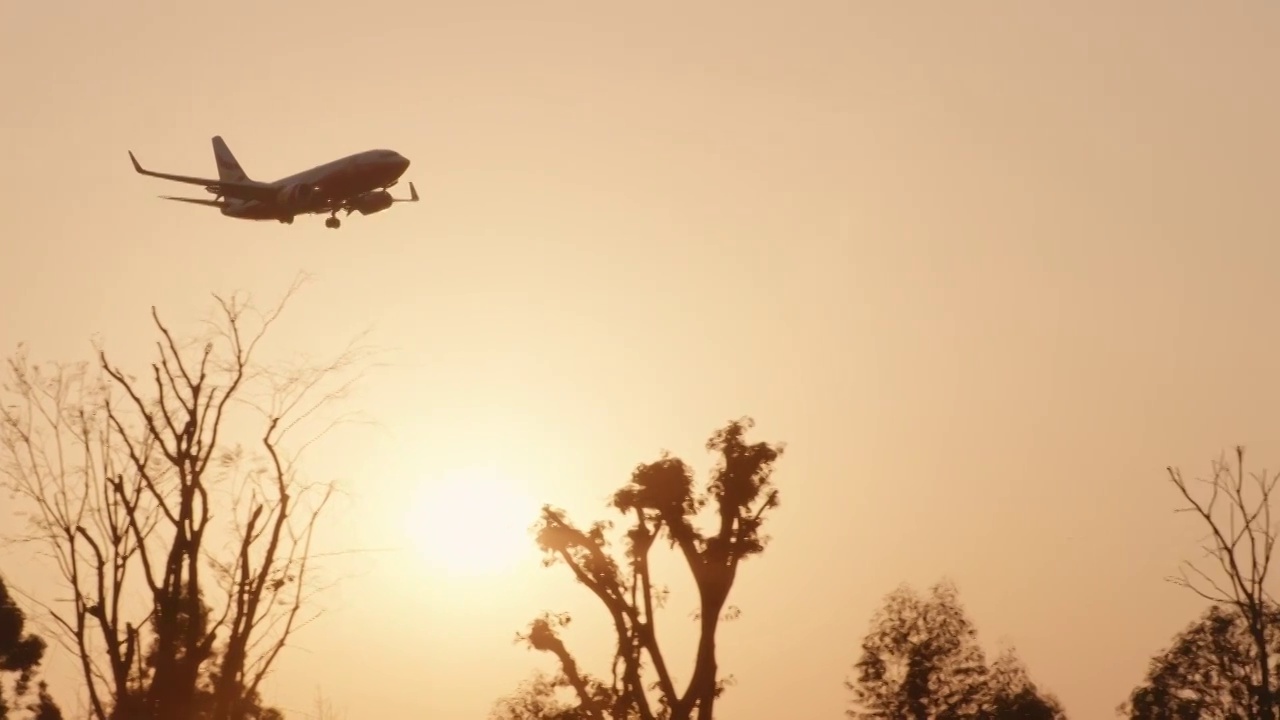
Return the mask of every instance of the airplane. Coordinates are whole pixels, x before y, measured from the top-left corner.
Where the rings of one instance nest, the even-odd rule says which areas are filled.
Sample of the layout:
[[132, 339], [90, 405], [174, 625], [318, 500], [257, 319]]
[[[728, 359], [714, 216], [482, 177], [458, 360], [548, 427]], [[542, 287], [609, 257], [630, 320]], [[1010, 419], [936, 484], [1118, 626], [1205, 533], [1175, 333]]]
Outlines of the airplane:
[[395, 185], [411, 163], [408, 159], [393, 150], [377, 149], [354, 154], [272, 182], [253, 181], [248, 177], [221, 136], [213, 136], [212, 143], [218, 174], [218, 180], [156, 172], [144, 169], [130, 150], [129, 155], [135, 170], [140, 174], [173, 181], [205, 186], [207, 191], [215, 195], [213, 200], [183, 197], [159, 196], [164, 199], [219, 208], [223, 216], [256, 221], [275, 220], [290, 225], [296, 215], [329, 213], [324, 223], [327, 228], [336, 229], [342, 225], [337, 212], [344, 209], [349, 217], [355, 211], [368, 215], [385, 210], [398, 202], [419, 202], [419, 197], [413, 183], [409, 182], [410, 198], [393, 198], [387, 189]]

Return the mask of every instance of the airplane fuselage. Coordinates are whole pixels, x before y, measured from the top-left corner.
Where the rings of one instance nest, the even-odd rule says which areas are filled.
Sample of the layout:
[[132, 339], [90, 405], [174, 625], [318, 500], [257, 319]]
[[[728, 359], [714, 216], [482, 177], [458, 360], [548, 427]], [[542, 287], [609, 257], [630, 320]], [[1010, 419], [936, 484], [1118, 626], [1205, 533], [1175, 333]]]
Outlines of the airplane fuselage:
[[394, 185], [408, 168], [409, 161], [392, 150], [376, 149], [350, 155], [264, 185], [277, 189], [283, 196], [290, 188], [301, 186], [317, 189], [310, 197], [290, 200], [283, 197], [275, 202], [261, 200], [231, 201], [221, 208], [222, 215], [249, 220], [271, 220], [290, 221], [294, 215], [316, 211], [336, 199], [358, 196]]
[[130, 150], [129, 157], [137, 173], [166, 180], [202, 186], [216, 197], [212, 200], [184, 197], [160, 196], [168, 200], [218, 208], [223, 216], [249, 220], [272, 220], [291, 224], [296, 216], [306, 214], [329, 214], [324, 225], [335, 229], [342, 225], [336, 214], [340, 211], [365, 215], [381, 212], [400, 202], [418, 202], [419, 198], [413, 183], [409, 182], [410, 198], [393, 198], [387, 189], [396, 184], [411, 163], [407, 158], [391, 149], [377, 149], [356, 153], [272, 182], [263, 182], [250, 179], [220, 136], [214, 136], [211, 141], [218, 173], [217, 179], [153, 171], [144, 169]]

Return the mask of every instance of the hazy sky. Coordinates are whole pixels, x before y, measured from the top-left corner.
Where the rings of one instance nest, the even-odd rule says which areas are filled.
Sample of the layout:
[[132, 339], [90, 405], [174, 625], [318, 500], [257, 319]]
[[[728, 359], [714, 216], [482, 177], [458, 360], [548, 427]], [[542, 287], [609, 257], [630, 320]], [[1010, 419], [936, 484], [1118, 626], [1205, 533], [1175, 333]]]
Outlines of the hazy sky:
[[[547, 500], [589, 521], [635, 465], [668, 448], [705, 468], [702, 441], [730, 417], [756, 416], [754, 438], [789, 442], [777, 476], [783, 495], [767, 555], [747, 562], [731, 598], [744, 614], [721, 631], [721, 668], [738, 679], [720, 706], [727, 720], [840, 717], [849, 697], [843, 686], [873, 611], [895, 585], [953, 578], [984, 642], [1015, 644], [1037, 680], [1077, 718], [1110, 717], [1159, 649], [1201, 609], [1199, 601], [1161, 579], [1195, 551], [1199, 527], [1177, 515], [1165, 465], [1201, 472], [1232, 443], [1247, 443], [1256, 462], [1280, 466], [1274, 371], [1280, 141], [1280, 6], [1268, 2], [876, 3], [614, 3], [316, 2], [298, 6], [242, 2], [0, 3], [0, 190], [7, 210], [0, 242], [0, 347], [27, 341], [40, 359], [87, 359], [94, 333], [135, 363], [150, 349], [149, 306], [191, 331], [219, 290], [276, 299], [300, 270], [315, 276], [274, 337], [279, 351], [330, 352], [366, 326], [390, 353], [355, 400], [382, 428], [349, 430], [314, 452], [315, 474], [342, 481], [351, 496], [335, 513], [325, 546], [403, 548], [362, 557], [280, 664], [267, 699], [305, 713], [318, 689], [352, 716], [477, 718], [544, 660], [510, 641], [542, 609], [577, 612], [570, 647], [601, 672], [612, 645], [599, 608], [563, 567], [542, 569], [532, 549], [498, 573], [456, 577], [408, 528], [432, 518], [432, 495], [488, 466], [496, 482], [520, 488], [516, 534]], [[156, 170], [213, 175], [210, 135], [222, 134], [252, 178], [271, 180], [351, 152], [383, 146], [405, 154], [423, 202], [325, 229], [321, 217], [255, 225], [154, 196], [204, 192], [133, 174], [125, 150]], [[673, 581], [671, 641], [688, 650], [694, 599]], [[54, 660], [55, 691], [69, 703], [72, 666]], [[30, 582], [39, 572], [16, 555], [2, 569]]]

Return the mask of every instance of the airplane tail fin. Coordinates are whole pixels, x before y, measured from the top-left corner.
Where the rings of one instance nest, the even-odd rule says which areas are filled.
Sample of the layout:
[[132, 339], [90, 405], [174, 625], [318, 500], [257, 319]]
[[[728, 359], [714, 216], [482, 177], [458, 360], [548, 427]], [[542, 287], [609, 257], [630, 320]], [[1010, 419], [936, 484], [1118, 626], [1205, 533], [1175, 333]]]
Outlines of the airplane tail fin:
[[213, 136], [212, 143], [220, 181], [239, 182], [249, 181], [248, 177], [221, 136]]

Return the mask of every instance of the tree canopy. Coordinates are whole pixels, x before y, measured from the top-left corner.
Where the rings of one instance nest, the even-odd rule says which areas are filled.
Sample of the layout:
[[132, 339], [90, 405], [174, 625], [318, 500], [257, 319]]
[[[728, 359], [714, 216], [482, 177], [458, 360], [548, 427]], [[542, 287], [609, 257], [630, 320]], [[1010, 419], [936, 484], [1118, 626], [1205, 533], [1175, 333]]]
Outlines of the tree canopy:
[[[1153, 658], [1142, 682], [1118, 710], [1132, 720], [1183, 720], [1197, 718], [1208, 720], [1253, 720], [1261, 716], [1257, 701], [1261, 685], [1261, 675], [1256, 656], [1257, 652], [1247, 618], [1234, 607], [1227, 605], [1213, 605], [1175, 637], [1171, 645]], [[1267, 647], [1272, 657], [1280, 652], [1280, 609], [1273, 605], [1268, 608], [1266, 623]]]
[[[26, 631], [26, 615], [12, 596], [4, 580], [0, 577], [0, 680], [5, 675], [13, 675], [12, 692], [12, 702], [21, 702], [29, 695], [34, 677], [42, 662], [47, 646], [42, 638]], [[61, 720], [62, 716], [60, 710], [49, 694], [46, 683], [42, 681], [38, 684], [36, 700], [28, 708], [35, 720]], [[7, 697], [4, 683], [0, 681], [0, 720], [17, 717], [13, 712], [16, 708], [10, 705], [11, 700]]]
[[857, 720], [1016, 720], [1060, 720], [1065, 717], [1056, 699], [1039, 691], [1012, 649], [1005, 650], [989, 668], [975, 629], [960, 605], [956, 586], [948, 581], [935, 584], [924, 598], [905, 585], [890, 593], [873, 619], [870, 630], [862, 644], [862, 656], [855, 665], [856, 678], [846, 684], [854, 696], [848, 716]]

